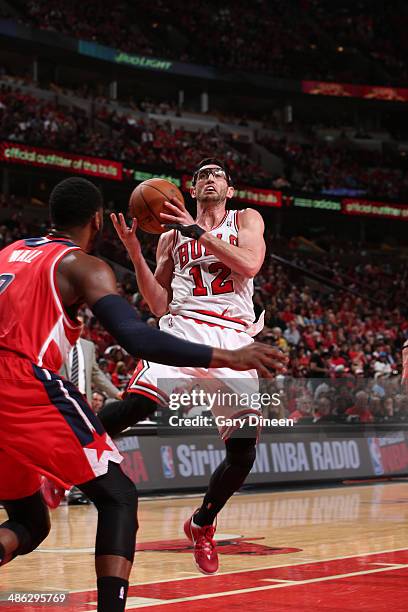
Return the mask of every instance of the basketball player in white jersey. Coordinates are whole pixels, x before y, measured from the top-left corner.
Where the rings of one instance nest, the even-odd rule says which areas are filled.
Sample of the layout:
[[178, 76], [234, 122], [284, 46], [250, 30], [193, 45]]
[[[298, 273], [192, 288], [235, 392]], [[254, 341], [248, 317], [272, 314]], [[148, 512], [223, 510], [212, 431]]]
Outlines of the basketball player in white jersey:
[[[137, 222], [134, 218], [131, 228], [127, 227], [123, 216], [112, 215], [112, 220], [119, 236], [128, 251], [135, 268], [139, 290], [153, 313], [160, 318], [160, 329], [182, 338], [223, 348], [239, 348], [254, 342], [252, 337], [262, 329], [263, 321], [254, 324], [253, 296], [253, 278], [261, 267], [265, 256], [264, 225], [261, 215], [253, 209], [238, 211], [226, 210], [226, 204], [235, 194], [228, 168], [222, 161], [211, 158], [201, 161], [193, 176], [191, 194], [197, 201], [197, 216], [194, 220], [181, 201], [174, 199], [167, 203], [161, 215], [163, 223], [171, 230], [161, 235], [157, 249], [157, 266], [153, 275], [142, 254], [140, 244], [135, 234]], [[218, 559], [214, 541], [215, 518], [228, 499], [240, 488], [251, 469], [256, 455], [256, 431], [247, 427], [248, 437], [228, 437], [232, 433], [225, 429], [220, 431], [226, 445], [226, 457], [213, 474], [202, 505], [184, 525], [185, 534], [194, 544], [194, 554], [197, 567], [205, 574], [214, 574], [218, 568]], [[160, 380], [205, 376], [231, 380], [235, 391], [245, 382], [254, 383], [252, 389], [258, 389], [257, 370], [238, 372], [225, 368], [212, 369], [171, 367], [140, 360], [127, 390], [128, 395], [138, 394], [151, 400], [152, 404], [166, 404], [168, 397], [160, 385]], [[239, 412], [238, 408], [218, 407], [214, 413], [230, 417]], [[109, 423], [109, 414], [101, 415], [102, 422]], [[252, 412], [241, 407], [240, 414]], [[267, 375], [267, 371], [261, 367], [260, 374]]]

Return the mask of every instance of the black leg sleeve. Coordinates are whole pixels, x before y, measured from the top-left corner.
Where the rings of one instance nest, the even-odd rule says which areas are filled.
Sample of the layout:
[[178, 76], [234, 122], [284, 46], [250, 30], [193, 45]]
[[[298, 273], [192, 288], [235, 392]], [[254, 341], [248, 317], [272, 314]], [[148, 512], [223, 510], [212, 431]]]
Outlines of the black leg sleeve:
[[235, 492], [239, 490], [252, 468], [256, 455], [256, 437], [251, 438], [232, 438], [226, 441], [226, 455], [224, 459], [214, 472], [211, 477], [208, 489], [205, 495], [202, 506], [194, 516], [194, 522], [199, 525], [203, 526], [212, 524], [216, 516], [228, 500]]
[[126, 476], [118, 464], [110, 462], [108, 472], [88, 482], [76, 486], [95, 504], [98, 511], [98, 522], [95, 551], [96, 556], [103, 555], [116, 555], [124, 557], [133, 563], [136, 535], [138, 527], [137, 515], [138, 501], [137, 489], [130, 479]]

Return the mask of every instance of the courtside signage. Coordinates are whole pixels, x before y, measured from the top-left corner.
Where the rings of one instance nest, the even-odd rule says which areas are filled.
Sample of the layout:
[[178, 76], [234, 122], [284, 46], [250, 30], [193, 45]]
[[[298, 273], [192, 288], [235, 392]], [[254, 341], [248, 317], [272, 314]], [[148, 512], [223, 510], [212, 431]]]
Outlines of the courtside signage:
[[352, 198], [343, 199], [343, 214], [395, 219], [408, 221], [408, 205], [381, 202]]
[[0, 161], [65, 171], [78, 174], [83, 174], [94, 177], [122, 181], [122, 163], [104, 159], [69, 153], [42, 148], [29, 146], [20, 143], [0, 142]]
[[[408, 433], [404, 431], [386, 432], [379, 427], [370, 434], [353, 431], [352, 426], [349, 431], [324, 430], [305, 432], [296, 432], [296, 426], [278, 434], [267, 430], [263, 432], [258, 447], [256, 460], [248, 479], [248, 484], [272, 484], [280, 482], [297, 481], [309, 482], [313, 481], [352, 478], [363, 478], [387, 475], [406, 475], [408, 468]], [[225, 457], [225, 446], [216, 433], [210, 435], [204, 433], [199, 435], [165, 436], [131, 436], [118, 439], [118, 448], [125, 457], [124, 466], [125, 471], [141, 490], [192, 489], [198, 486], [206, 487], [211, 474]]]
[[299, 197], [295, 196], [293, 199], [293, 205], [296, 207], [306, 208], [310, 208], [322, 210], [337, 211], [341, 211], [342, 207], [341, 202], [339, 201], [328, 199], [319, 199], [313, 198]]
[[[122, 162], [67, 152], [31, 146], [16, 142], [0, 141], [0, 162], [30, 166], [52, 170], [57, 170], [99, 178], [118, 181], [127, 180], [133, 180], [139, 182], [152, 178], [164, 178], [172, 182], [185, 191], [189, 191], [191, 184], [191, 177], [187, 175], [178, 178], [169, 174], [150, 172], [135, 168], [124, 168]], [[368, 200], [360, 198], [343, 198], [341, 201], [327, 198], [292, 196], [287, 199], [290, 207], [338, 212], [349, 215], [356, 215], [374, 218], [385, 218], [408, 221], [408, 204], [390, 203]], [[238, 186], [235, 191], [234, 200], [262, 207], [281, 208], [283, 204], [283, 196], [281, 191], [247, 186]]]
[[239, 187], [235, 192], [235, 196], [238, 200], [260, 206], [275, 207], [282, 207], [282, 193], [279, 191], [264, 189], [249, 187]]
[[140, 182], [154, 178], [158, 178], [167, 180], [171, 182], [175, 185], [180, 188], [181, 186], [181, 179], [178, 177], [163, 173], [161, 174], [134, 169], [124, 169], [124, 173], [127, 178], [130, 178], [138, 182]]

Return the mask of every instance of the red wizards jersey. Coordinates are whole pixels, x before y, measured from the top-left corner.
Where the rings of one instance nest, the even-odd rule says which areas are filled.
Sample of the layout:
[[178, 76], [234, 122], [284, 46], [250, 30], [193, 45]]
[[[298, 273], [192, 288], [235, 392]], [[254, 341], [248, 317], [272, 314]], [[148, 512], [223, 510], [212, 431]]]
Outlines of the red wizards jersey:
[[56, 280], [56, 273], [58, 264], [66, 254], [80, 248], [68, 240], [49, 237], [40, 237], [17, 241], [0, 251], [0, 349], [11, 351], [25, 357], [38, 366], [57, 372], [80, 335], [82, 324], [70, 319], [64, 309]]

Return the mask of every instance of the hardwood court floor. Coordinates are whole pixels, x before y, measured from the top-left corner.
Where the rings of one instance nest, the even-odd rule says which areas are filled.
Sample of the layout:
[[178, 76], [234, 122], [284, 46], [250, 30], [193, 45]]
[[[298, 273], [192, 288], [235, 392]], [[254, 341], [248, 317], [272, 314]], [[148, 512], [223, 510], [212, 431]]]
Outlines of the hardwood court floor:
[[[342, 611], [399, 612], [408, 611], [408, 481], [367, 485], [237, 495], [222, 512], [218, 526], [220, 575], [204, 577], [195, 569], [189, 545], [182, 533], [182, 524], [197, 505], [200, 498], [156, 499], [140, 501], [138, 549], [131, 577], [127, 611], [147, 608], [151, 611], [176, 612], [217, 612], [227, 610], [290, 612]], [[56, 593], [69, 590], [68, 603], [62, 605], [1, 604], [0, 611], [96, 612], [92, 558], [97, 513], [93, 507], [73, 507], [63, 506], [52, 512], [53, 528], [50, 535], [37, 551], [26, 557], [21, 557], [1, 569], [1, 591]]]

